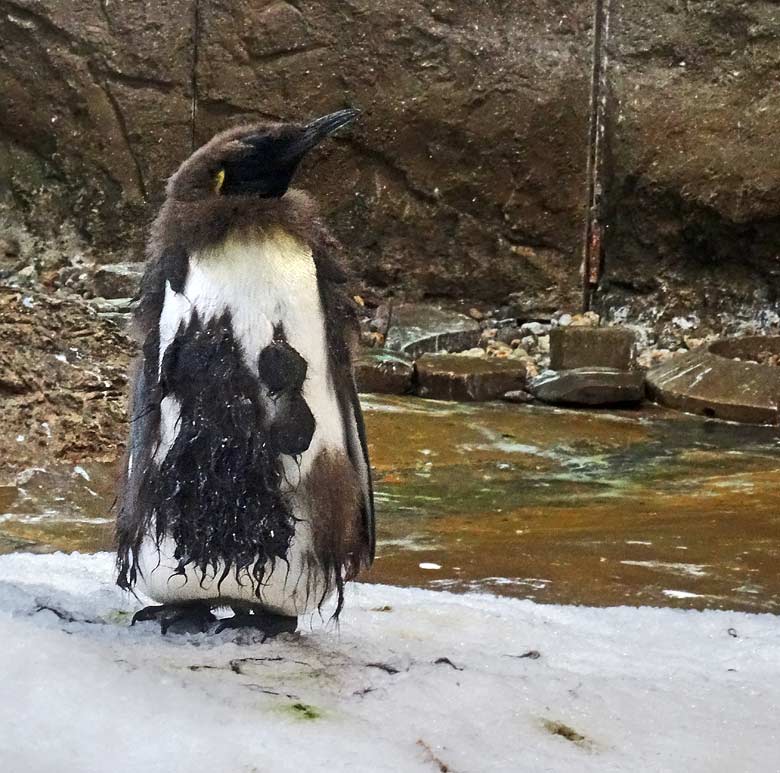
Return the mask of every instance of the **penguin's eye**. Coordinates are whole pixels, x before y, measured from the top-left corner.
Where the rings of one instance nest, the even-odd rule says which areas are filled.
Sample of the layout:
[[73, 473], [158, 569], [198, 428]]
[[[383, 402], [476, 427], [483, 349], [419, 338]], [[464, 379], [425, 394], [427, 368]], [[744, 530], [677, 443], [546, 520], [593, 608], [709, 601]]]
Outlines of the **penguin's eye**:
[[214, 177], [214, 190], [217, 194], [220, 192], [225, 180], [225, 169], [220, 169]]

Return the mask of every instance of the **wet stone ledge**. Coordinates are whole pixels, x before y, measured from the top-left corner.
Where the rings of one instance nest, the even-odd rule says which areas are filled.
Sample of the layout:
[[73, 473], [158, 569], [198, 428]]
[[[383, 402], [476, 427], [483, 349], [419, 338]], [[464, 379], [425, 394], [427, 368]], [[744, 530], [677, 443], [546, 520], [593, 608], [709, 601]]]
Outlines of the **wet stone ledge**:
[[498, 399], [508, 392], [524, 389], [526, 381], [526, 366], [520, 361], [504, 359], [481, 359], [451, 355], [424, 354], [415, 364], [415, 376], [416, 392], [419, 396], [434, 399], [472, 402]]
[[780, 354], [780, 336], [750, 336], [738, 339], [722, 339], [669, 361], [649, 371], [647, 375], [648, 392], [651, 398], [660, 404], [683, 411], [736, 422], [777, 425], [780, 421], [778, 406], [780, 399], [780, 367], [769, 364], [761, 364], [757, 361], [764, 352]]

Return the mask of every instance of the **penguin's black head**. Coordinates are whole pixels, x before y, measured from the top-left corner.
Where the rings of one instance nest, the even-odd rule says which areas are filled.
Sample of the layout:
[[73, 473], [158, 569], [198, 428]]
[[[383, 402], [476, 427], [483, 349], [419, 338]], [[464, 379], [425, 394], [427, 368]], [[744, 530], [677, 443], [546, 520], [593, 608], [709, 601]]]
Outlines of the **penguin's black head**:
[[303, 156], [329, 134], [354, 120], [360, 111], [351, 108], [335, 112], [305, 124], [274, 124], [270, 123], [239, 127], [220, 133], [186, 160], [169, 181], [167, 191], [169, 197], [181, 201], [193, 201], [229, 196], [279, 198], [285, 194]]

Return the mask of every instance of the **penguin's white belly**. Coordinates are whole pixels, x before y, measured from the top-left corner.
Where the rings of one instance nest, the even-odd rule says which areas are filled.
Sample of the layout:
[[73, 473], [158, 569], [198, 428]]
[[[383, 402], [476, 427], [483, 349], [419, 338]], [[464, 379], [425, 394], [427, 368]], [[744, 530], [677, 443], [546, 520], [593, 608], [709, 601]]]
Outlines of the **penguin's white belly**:
[[[282, 232], [276, 232], [261, 240], [250, 242], [228, 240], [221, 248], [191, 257], [187, 281], [182, 293], [176, 293], [168, 285], [160, 323], [160, 367], [166, 350], [182, 324], [186, 326], [195, 310], [203, 323], [229, 310], [236, 341], [240, 344], [243, 361], [253, 375], [258, 376], [258, 355], [273, 339], [274, 327], [281, 324], [287, 341], [308, 363], [302, 395], [316, 421], [309, 448], [296, 458], [281, 456], [293, 515], [297, 520], [286, 563], [277, 560], [275, 568], [269, 565], [259, 594], [248, 573], [237, 577], [233, 569], [217, 588], [222, 568], [206, 578], [190, 564], [183, 575], [175, 575], [174, 541], [165, 537], [159, 550], [152, 536], [147, 536], [142, 544], [139, 562], [142, 576], [139, 580], [140, 591], [163, 603], [202, 600], [247, 601], [283, 614], [298, 615], [313, 610], [321, 600], [326, 583], [312, 558], [312, 542], [309, 511], [301, 486], [318, 455], [325, 450], [341, 452], [345, 449], [344, 427], [328, 363], [325, 321], [318, 288], [315, 264], [309, 248]], [[166, 397], [161, 404], [160, 441], [154, 460], [161, 465], [177, 436], [180, 406], [174, 397]]]

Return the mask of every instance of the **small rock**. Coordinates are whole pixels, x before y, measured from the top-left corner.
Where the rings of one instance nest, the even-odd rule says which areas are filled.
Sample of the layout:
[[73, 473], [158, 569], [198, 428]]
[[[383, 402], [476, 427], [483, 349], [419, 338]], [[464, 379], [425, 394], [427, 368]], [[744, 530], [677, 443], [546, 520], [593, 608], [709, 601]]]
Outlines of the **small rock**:
[[519, 341], [522, 337], [520, 329], [517, 325], [507, 325], [497, 329], [496, 339], [503, 342], [511, 345], [512, 341]]
[[132, 297], [136, 295], [144, 272], [145, 264], [138, 262], [131, 263], [127, 262], [100, 266], [95, 272], [92, 281], [95, 295], [101, 297], [109, 299]]
[[521, 325], [519, 329], [520, 331], [521, 337], [529, 335], [540, 336], [546, 335], [550, 331], [550, 326], [539, 322], [528, 322]]
[[361, 333], [360, 339], [362, 344], [370, 348], [375, 348], [382, 347], [385, 343], [385, 337], [382, 333], [375, 331], [366, 331]]
[[485, 314], [477, 308], [470, 308], [467, 313], [469, 317], [475, 320], [480, 321], [485, 318]]
[[480, 341], [485, 342], [495, 339], [498, 333], [498, 329], [494, 328], [486, 328], [481, 332]]
[[600, 316], [596, 313], [592, 311], [589, 311], [582, 314], [576, 314], [571, 319], [570, 325], [573, 327], [598, 327], [600, 320]]
[[557, 322], [560, 327], [568, 327], [572, 322], [572, 314], [564, 313], [558, 318]]
[[425, 354], [415, 364], [419, 396], [428, 398], [463, 401], [483, 401], [497, 399], [506, 392], [524, 388], [526, 379], [526, 368], [523, 363], [510, 359], [482, 359], [444, 355]]
[[501, 399], [507, 402], [519, 404], [526, 404], [534, 401], [534, 396], [525, 390], [512, 390], [504, 394]]
[[10, 278], [10, 283], [12, 286], [25, 287], [25, 288], [34, 286], [38, 281], [38, 273], [34, 265], [30, 265], [23, 268]]
[[504, 358], [511, 355], [513, 351], [511, 347], [507, 344], [497, 340], [495, 340], [488, 343], [487, 350], [487, 356], [490, 357]]
[[525, 349], [518, 345], [513, 350], [510, 356], [516, 359], [528, 359], [531, 357]]
[[0, 258], [12, 259], [17, 258], [20, 254], [20, 245], [17, 239], [10, 237], [12, 238], [0, 238]]
[[128, 297], [124, 298], [114, 298], [110, 299], [98, 297], [88, 301], [89, 305], [99, 313], [114, 314], [129, 314], [133, 309], [133, 298]]
[[391, 311], [388, 304], [380, 304], [376, 309], [373, 316], [369, 323], [369, 327], [371, 331], [378, 332], [385, 336], [390, 325]]
[[550, 335], [545, 335], [537, 338], [537, 348], [540, 353], [545, 354], [549, 354], [551, 349], [550, 348]]
[[527, 380], [535, 378], [539, 375], [539, 368], [536, 363], [532, 360], [524, 360], [522, 361], [526, 368], [526, 376]]
[[473, 357], [483, 359], [487, 357], [487, 351], [480, 347], [475, 347], [459, 352], [454, 353], [454, 356], [469, 357]]
[[537, 340], [535, 336], [524, 336], [520, 342], [522, 347], [529, 352], [534, 351], [537, 347]]

